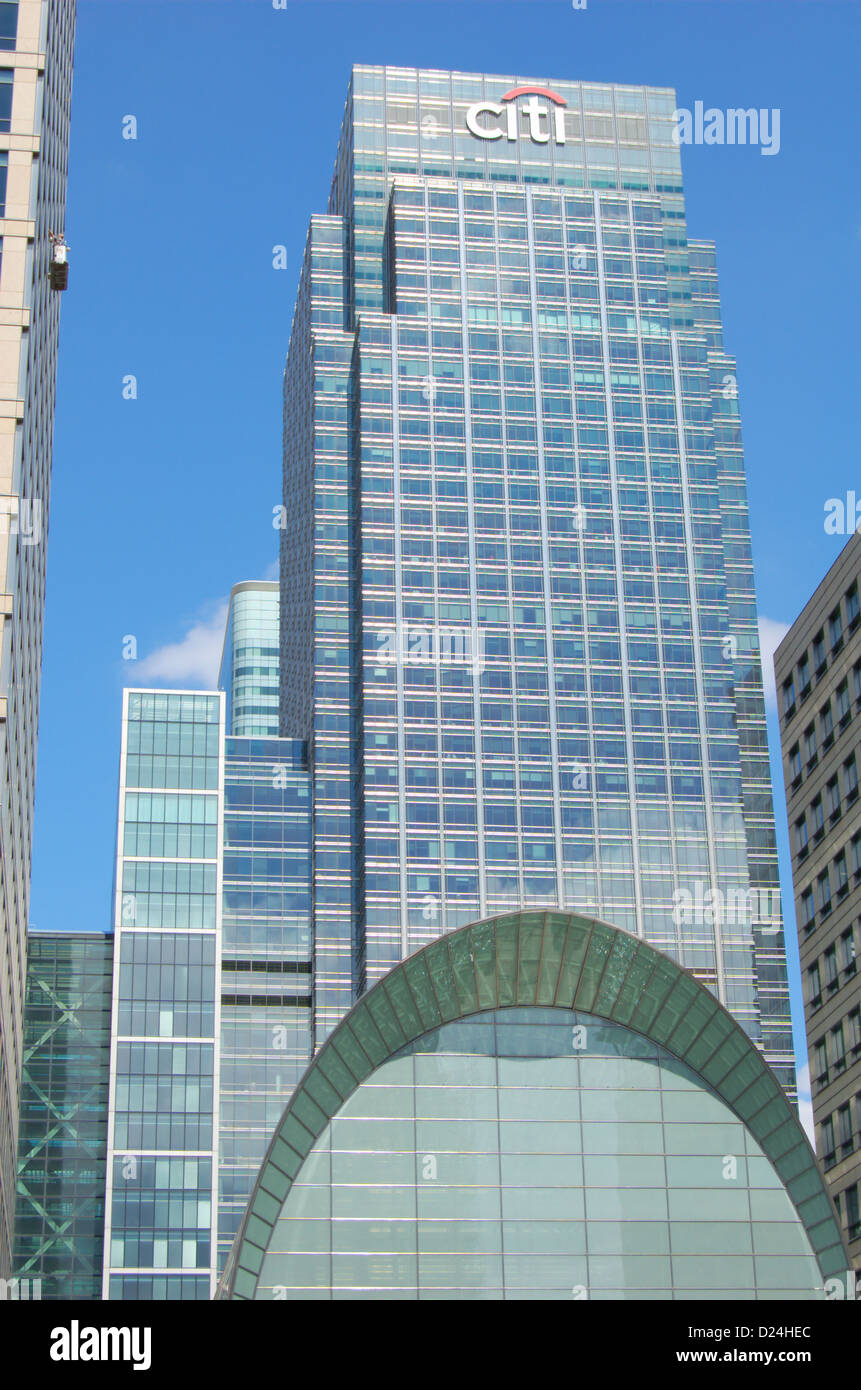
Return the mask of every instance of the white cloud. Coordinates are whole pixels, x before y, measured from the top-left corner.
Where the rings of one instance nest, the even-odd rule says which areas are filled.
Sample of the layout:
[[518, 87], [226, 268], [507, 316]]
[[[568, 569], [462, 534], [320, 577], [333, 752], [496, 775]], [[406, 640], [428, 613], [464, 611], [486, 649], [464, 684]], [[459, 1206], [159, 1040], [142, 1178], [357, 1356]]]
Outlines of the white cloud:
[[209, 605], [211, 613], [192, 625], [181, 640], [160, 647], [141, 660], [135, 671], [135, 684], [151, 681], [181, 688], [199, 688], [212, 690], [216, 688], [223, 646], [228, 608], [227, 600], [219, 600], [213, 605]]
[[770, 711], [776, 710], [777, 706], [773, 659], [776, 649], [789, 630], [789, 624], [765, 617], [759, 617], [758, 622], [760, 648], [761, 652], [763, 680], [766, 707]]
[[815, 1147], [815, 1135], [810, 1084], [809, 1062], [797, 1067], [796, 1074], [799, 1114], [800, 1121], [811, 1143]]

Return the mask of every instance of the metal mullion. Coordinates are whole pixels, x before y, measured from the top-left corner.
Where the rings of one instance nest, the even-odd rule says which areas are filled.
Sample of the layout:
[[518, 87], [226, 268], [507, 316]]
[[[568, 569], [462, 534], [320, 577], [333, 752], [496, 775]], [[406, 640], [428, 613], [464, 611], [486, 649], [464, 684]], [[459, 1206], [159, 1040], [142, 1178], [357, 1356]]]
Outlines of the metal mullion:
[[[564, 887], [562, 862], [561, 792], [559, 770], [559, 750], [551, 585], [547, 507], [547, 494], [543, 426], [543, 406], [541, 394], [537, 280], [535, 259], [534, 204], [532, 188], [526, 187], [526, 210], [527, 251], [529, 266], [531, 325], [536, 422], [539, 500], [544, 598], [546, 656], [548, 675], [548, 702], [551, 749], [551, 773], [554, 815], [554, 842], [556, 858], [555, 870], [557, 903], [560, 908], [564, 905]], [[512, 651], [512, 672], [515, 677], [513, 695], [516, 717], [517, 708], [516, 669]], [[520, 727], [517, 719], [518, 743]]]
[[[637, 791], [630, 700], [630, 673], [627, 650], [627, 632], [624, 607], [619, 598], [623, 569], [619, 522], [620, 515], [615, 440], [615, 421], [613, 412], [608, 317], [603, 257], [604, 253], [599, 191], [593, 191], [593, 198], [596, 238], [596, 256], [604, 379], [604, 394], [607, 417], [607, 429], [613, 521], [613, 536], [619, 621], [620, 658], [623, 689], [623, 707], [630, 793], [632, 859], [634, 868], [635, 886], [641, 883], [641, 873], [638, 836], [639, 832]], [[645, 938], [641, 892], [635, 891], [634, 908], [638, 937]], [[588, 624], [584, 632], [588, 641]]]

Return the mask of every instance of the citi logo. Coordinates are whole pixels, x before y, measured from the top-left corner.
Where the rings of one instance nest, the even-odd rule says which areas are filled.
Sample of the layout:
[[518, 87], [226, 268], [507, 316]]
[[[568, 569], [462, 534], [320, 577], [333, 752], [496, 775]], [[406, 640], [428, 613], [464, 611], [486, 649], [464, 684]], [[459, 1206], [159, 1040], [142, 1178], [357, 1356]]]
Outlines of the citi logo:
[[502, 96], [499, 102], [479, 102], [469, 107], [466, 113], [466, 125], [471, 134], [481, 139], [495, 141], [505, 137], [510, 143], [518, 140], [521, 129], [525, 128], [534, 144], [548, 144], [552, 138], [557, 145], [565, 145], [565, 110], [567, 103], [564, 98], [544, 87], [527, 85], [514, 88]]

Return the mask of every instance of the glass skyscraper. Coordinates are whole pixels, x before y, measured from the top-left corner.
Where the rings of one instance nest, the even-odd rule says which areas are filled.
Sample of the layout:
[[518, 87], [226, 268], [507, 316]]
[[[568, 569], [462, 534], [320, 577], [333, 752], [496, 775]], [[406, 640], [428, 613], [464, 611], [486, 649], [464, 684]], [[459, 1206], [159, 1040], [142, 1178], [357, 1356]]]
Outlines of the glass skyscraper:
[[310, 908], [310, 785], [304, 744], [293, 739], [228, 737], [226, 741], [222, 916], [220, 1058], [219, 1196], [217, 1270], [221, 1268], [232, 1243], [262, 1158], [285, 1104], [312, 1056]]
[[284, 524], [281, 558], [281, 735], [308, 740], [313, 783], [313, 942], [315, 1043], [318, 1047], [355, 999], [405, 957], [444, 932], [513, 908], [563, 908], [598, 916], [666, 951], [720, 998], [791, 1091], [794, 1075], [735, 365], [723, 345], [713, 245], [688, 236], [671, 90], [363, 66], [353, 68], [327, 214], [311, 218], [284, 381]]
[[217, 1221], [217, 1114], [218, 962], [221, 943], [221, 842], [224, 772], [224, 697], [219, 694], [124, 692], [115, 904], [115, 947], [103, 1298], [207, 1298]]
[[122, 1299], [208, 1299], [236, 1231], [269, 1139], [312, 1053], [310, 909], [310, 783], [304, 742], [277, 737], [277, 719], [265, 713], [278, 634], [278, 586], [247, 583], [233, 589], [222, 672], [223, 693], [125, 691], [121, 765], [115, 916], [116, 951], [103, 1296]]

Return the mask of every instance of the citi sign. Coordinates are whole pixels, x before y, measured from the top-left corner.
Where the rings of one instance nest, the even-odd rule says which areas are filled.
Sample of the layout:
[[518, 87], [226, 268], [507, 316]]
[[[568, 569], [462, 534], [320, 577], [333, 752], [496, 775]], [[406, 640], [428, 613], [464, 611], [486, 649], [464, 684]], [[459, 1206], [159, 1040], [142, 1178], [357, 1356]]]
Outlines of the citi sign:
[[552, 137], [555, 144], [565, 145], [565, 116], [566, 100], [549, 89], [538, 86], [520, 86], [512, 89], [501, 97], [500, 102], [478, 102], [469, 107], [466, 113], [466, 125], [471, 134], [481, 139], [495, 141], [504, 137], [510, 142], [517, 141], [521, 128], [525, 126], [532, 141], [537, 144], [548, 144]]

